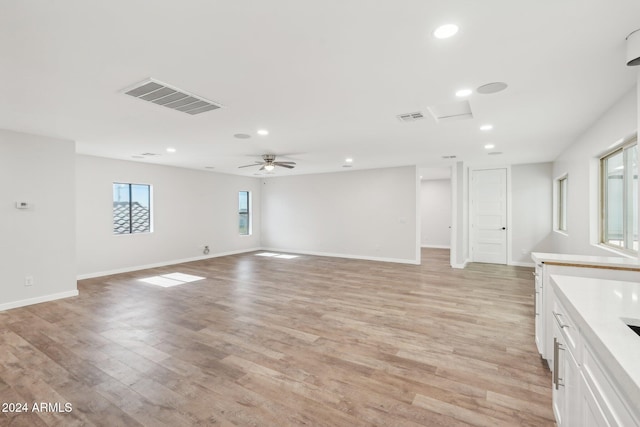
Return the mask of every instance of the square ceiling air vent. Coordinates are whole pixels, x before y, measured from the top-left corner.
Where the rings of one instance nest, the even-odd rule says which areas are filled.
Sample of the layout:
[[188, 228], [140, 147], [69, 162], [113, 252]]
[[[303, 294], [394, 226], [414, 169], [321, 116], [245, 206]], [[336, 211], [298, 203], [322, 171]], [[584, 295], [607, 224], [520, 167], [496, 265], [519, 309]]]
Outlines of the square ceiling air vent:
[[150, 78], [124, 90], [124, 93], [133, 97], [169, 108], [189, 114], [194, 115], [221, 108], [221, 104], [209, 100]]
[[429, 111], [438, 123], [449, 121], [467, 119], [473, 118], [473, 116], [469, 102], [465, 100], [463, 101], [446, 104], [442, 104], [428, 107]]
[[396, 117], [402, 122], [413, 122], [419, 120], [424, 119], [424, 115], [420, 112], [415, 112], [411, 113], [401, 114], [397, 116]]

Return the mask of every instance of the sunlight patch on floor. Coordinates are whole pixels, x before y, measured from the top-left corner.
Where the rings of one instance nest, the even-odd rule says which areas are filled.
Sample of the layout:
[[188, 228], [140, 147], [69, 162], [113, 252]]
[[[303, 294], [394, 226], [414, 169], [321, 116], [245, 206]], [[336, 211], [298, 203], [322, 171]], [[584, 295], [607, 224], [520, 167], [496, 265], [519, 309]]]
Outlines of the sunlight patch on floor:
[[270, 257], [284, 259], [293, 259], [299, 257], [298, 255], [282, 254], [267, 252], [264, 252], [256, 254], [256, 256]]
[[163, 287], [171, 287], [183, 284], [205, 279], [205, 277], [197, 276], [181, 273], [176, 272], [164, 275], [156, 276], [140, 279], [138, 280], [150, 284]]

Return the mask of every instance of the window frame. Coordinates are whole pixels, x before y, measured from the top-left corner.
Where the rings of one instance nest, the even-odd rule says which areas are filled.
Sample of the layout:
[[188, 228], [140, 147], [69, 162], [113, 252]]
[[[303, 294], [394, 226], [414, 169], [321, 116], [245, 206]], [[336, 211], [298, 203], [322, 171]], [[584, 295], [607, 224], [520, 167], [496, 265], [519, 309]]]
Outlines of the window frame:
[[[637, 230], [638, 224], [633, 224], [634, 211], [637, 216], [638, 209], [637, 202], [633, 204], [633, 176], [629, 177], [631, 161], [629, 154], [632, 150], [636, 150], [636, 166], [635, 175], [637, 178], [638, 172], [638, 155], [637, 136], [634, 137], [604, 154], [599, 159], [599, 235], [599, 244], [607, 248], [627, 254], [637, 256], [639, 251], [633, 248], [634, 240], [634, 226]], [[608, 239], [607, 231], [608, 225], [608, 181], [606, 163], [609, 159], [618, 154], [622, 154], [623, 173], [622, 198], [622, 234], [621, 246], [610, 243], [611, 239]], [[639, 195], [635, 194], [636, 200]]]
[[[252, 216], [251, 195], [251, 191], [246, 190], [242, 190], [238, 192], [238, 232], [240, 236], [252, 236]], [[244, 192], [246, 196], [246, 200], [247, 212], [241, 212], [240, 207], [240, 198]], [[246, 216], [246, 232], [243, 232], [243, 229], [241, 225], [243, 216]]]
[[555, 190], [556, 195], [555, 199], [556, 203], [556, 207], [555, 211], [556, 217], [556, 225], [555, 230], [562, 233], [567, 234], [568, 230], [567, 214], [568, 208], [568, 173], [566, 173], [555, 180], [556, 192]]
[[[112, 206], [116, 202], [113, 198], [113, 191], [116, 185], [123, 185], [128, 187], [129, 223], [129, 231], [119, 233], [112, 229], [112, 236], [118, 236], [148, 234], [153, 232], [153, 217], [152, 213], [153, 211], [152, 207], [153, 199], [152, 195], [153, 193], [153, 188], [150, 184], [122, 182], [114, 181], [112, 184]], [[148, 200], [148, 230], [142, 231], [134, 231], [133, 228], [134, 221], [133, 220], [133, 205], [132, 200], [133, 186], [147, 187]], [[113, 213], [112, 211], [112, 228], [115, 223]]]

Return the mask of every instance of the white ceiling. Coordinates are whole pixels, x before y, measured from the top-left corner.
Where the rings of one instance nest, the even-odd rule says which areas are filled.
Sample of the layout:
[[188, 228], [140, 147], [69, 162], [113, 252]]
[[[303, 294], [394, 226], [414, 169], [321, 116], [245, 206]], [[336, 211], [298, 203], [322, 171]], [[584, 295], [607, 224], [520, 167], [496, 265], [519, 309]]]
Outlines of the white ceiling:
[[[258, 168], [237, 169], [265, 153], [288, 154], [283, 160], [297, 161], [296, 170], [275, 169], [277, 175], [341, 171], [346, 157], [354, 158], [351, 170], [412, 164], [442, 169], [452, 161], [440, 158], [447, 154], [475, 164], [512, 164], [551, 161], [636, 82], [637, 69], [625, 66], [625, 37], [640, 26], [640, 0], [544, 0], [534, 1], [492, 0], [353, 0], [335, 1], [265, 0], [100, 1], [0, 0], [0, 128], [74, 140], [79, 153], [124, 159], [149, 151], [162, 155], [139, 161], [230, 173], [253, 175]], [[150, 77], [223, 104], [225, 108], [193, 116], [125, 96], [121, 90]], [[437, 124], [429, 115], [427, 106], [458, 101], [453, 93], [462, 87], [474, 88], [496, 80], [508, 83], [508, 90], [492, 95], [473, 94], [469, 97], [474, 119]], [[457, 23], [461, 30], [453, 39], [437, 40], [430, 33], [442, 23]], [[428, 117], [414, 123], [401, 123], [395, 116], [420, 110]], [[489, 156], [483, 146], [490, 141], [502, 155]], [[477, 128], [491, 122], [495, 129], [484, 133]], [[253, 135], [245, 140], [233, 138], [237, 132]], [[260, 127], [270, 130], [268, 137], [255, 134]], [[177, 148], [176, 154], [166, 153], [167, 146]]]

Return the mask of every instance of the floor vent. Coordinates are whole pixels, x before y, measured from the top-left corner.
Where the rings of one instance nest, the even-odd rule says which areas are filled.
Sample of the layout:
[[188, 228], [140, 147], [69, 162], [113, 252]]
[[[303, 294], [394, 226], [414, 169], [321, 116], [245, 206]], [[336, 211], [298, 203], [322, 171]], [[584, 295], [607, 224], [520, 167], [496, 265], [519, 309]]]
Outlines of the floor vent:
[[171, 86], [150, 78], [144, 81], [124, 90], [124, 93], [133, 97], [169, 108], [189, 114], [194, 115], [221, 108], [222, 105], [185, 91]]
[[413, 122], [419, 120], [424, 119], [424, 115], [420, 112], [412, 112], [414, 113], [409, 113], [398, 115], [397, 118], [402, 122]]

